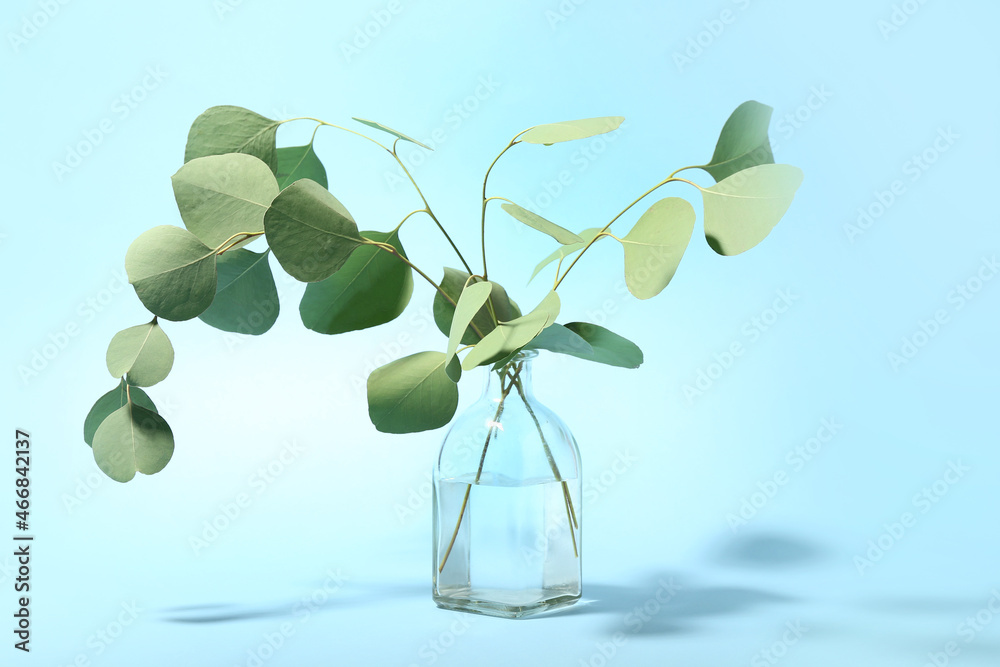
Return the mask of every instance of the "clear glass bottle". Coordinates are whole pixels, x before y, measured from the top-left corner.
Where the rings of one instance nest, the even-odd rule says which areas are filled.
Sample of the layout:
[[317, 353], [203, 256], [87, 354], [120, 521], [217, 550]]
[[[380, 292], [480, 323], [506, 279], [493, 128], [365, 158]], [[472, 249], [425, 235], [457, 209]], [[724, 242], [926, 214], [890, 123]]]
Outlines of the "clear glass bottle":
[[433, 598], [442, 608], [513, 618], [531, 615], [574, 604], [581, 597], [581, 471], [579, 450], [570, 431], [558, 417], [534, 398], [531, 385], [531, 363], [537, 352], [525, 350], [498, 371], [487, 365], [484, 392], [478, 401], [459, 416], [446, 435], [433, 471], [434, 493], [433, 524]]

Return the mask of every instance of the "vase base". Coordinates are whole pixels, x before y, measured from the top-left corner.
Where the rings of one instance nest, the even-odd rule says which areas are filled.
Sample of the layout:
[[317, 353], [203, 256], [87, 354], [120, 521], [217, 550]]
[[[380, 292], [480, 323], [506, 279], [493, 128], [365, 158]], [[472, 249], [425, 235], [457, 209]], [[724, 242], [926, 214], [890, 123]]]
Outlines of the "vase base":
[[580, 593], [571, 594], [558, 591], [537, 589], [533, 591], [519, 591], [513, 592], [497, 590], [466, 590], [445, 596], [434, 594], [434, 601], [438, 607], [451, 610], [507, 618], [523, 618], [561, 609], [574, 604], [582, 597]]

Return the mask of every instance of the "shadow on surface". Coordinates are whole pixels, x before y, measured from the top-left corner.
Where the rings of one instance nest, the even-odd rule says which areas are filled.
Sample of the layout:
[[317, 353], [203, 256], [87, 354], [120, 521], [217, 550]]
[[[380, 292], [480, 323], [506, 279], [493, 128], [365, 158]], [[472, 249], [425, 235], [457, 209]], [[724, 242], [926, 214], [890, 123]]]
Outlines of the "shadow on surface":
[[799, 566], [821, 560], [826, 556], [822, 547], [799, 538], [775, 533], [753, 533], [736, 536], [724, 543], [714, 556], [716, 562], [729, 566], [764, 568], [772, 568]]

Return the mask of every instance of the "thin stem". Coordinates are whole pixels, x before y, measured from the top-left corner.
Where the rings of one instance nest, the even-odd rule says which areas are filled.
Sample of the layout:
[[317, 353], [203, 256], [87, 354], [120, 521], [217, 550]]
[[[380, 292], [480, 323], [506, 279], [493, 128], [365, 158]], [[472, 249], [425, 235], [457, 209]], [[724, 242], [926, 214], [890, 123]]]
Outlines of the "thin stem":
[[497, 156], [489, 166], [484, 177], [482, 192], [481, 229], [481, 237], [483, 268], [483, 277], [486, 278], [487, 274], [487, 265], [485, 236], [485, 217], [487, 204], [488, 200], [486, 196], [487, 183], [491, 170], [507, 150], [508, 150], [518, 142], [515, 136], [508, 144]]
[[[453, 306], [457, 308], [457, 303], [432, 279], [418, 267], [397, 251], [395, 247], [390, 244], [374, 241], [369, 239], [365, 239], [367, 245], [373, 245], [391, 254], [407, 265], [421, 276], [431, 285]], [[470, 322], [470, 326], [481, 339], [485, 336], [475, 324]]]
[[370, 141], [388, 152], [401, 167], [422, 200], [427, 212], [437, 225], [456, 253], [468, 272], [472, 274], [472, 270], [455, 244], [431, 209], [421, 190], [395, 151], [395, 147], [399, 140], [395, 140], [391, 149], [387, 147], [380, 142], [356, 131], [312, 117], [299, 117], [279, 122], [283, 123], [298, 120], [307, 120], [315, 122], [320, 126], [327, 126], [342, 130]]
[[[512, 382], [505, 387], [501, 378], [502, 394], [493, 420], [488, 431], [474, 482], [478, 484], [481, 478], [488, 446], [502, 415], [506, 398], [510, 391]], [[458, 519], [450, 541], [439, 567], [439, 573], [442, 572], [453, 548], [463, 521], [472, 486], [470, 483], [465, 491]]]
[[659, 188], [671, 182], [682, 182], [687, 183], [700, 190], [704, 189], [695, 183], [686, 179], [670, 176], [648, 190], [627, 206], [602, 228], [600, 232], [583, 248], [563, 274], [563, 275], [556, 280], [554, 288], [555, 291], [579, 260], [594, 243], [605, 234], [610, 227], [615, 222], [634, 206], [647, 196]]
[[485, 202], [487, 202], [495, 200], [500, 200], [516, 205], [516, 203], [509, 199], [504, 197], [498, 196], [493, 196], [488, 198], [487, 199], [486, 197]]
[[421, 208], [423, 209], [418, 209], [411, 212], [404, 217], [397, 225], [393, 230], [394, 233], [399, 230], [403, 224], [408, 219], [412, 216], [416, 214], [424, 212], [428, 212], [426, 208]]
[[540, 423], [524, 393], [522, 383], [519, 377], [515, 381], [515, 385], [522, 400], [537, 429], [545, 454], [556, 480], [561, 482], [573, 544], [575, 558], [579, 556], [576, 541], [574, 529], [578, 524], [575, 513], [567, 482], [561, 476], [556, 463], [546, 440]]
[[266, 233], [262, 231], [260, 232], [241, 232], [233, 235], [221, 243], [215, 250], [215, 255], [220, 255], [246, 240], [258, 237]]

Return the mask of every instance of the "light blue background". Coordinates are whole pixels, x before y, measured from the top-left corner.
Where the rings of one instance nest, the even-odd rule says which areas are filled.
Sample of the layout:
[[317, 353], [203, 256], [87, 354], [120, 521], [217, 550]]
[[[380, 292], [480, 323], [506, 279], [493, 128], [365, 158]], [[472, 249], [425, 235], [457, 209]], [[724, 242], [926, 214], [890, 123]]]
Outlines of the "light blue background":
[[[997, 153], [997, 4], [984, 2], [902, 1], [892, 32], [893, 2], [514, 2], [482, 4], [399, 0], [391, 15], [387, 3], [174, 2], [167, 4], [15, 0], [2, 12], [6, 196], [0, 238], [4, 291], [4, 430], [32, 432], [33, 650], [28, 657], [3, 645], [3, 664], [218, 665], [315, 665], [605, 664], [638, 665], [922, 665], [954, 641], [954, 665], [991, 665], [1000, 653], [1000, 620], [965, 626], [1000, 590], [995, 419], [999, 281], [985, 282], [970, 301], [954, 296], [999, 249], [994, 196]], [[672, 285], [654, 300], [639, 303], [622, 291], [620, 252], [611, 242], [594, 250], [561, 288], [564, 320], [594, 319], [638, 342], [647, 358], [636, 372], [549, 356], [536, 363], [536, 391], [577, 433], [585, 465], [585, 604], [553, 618], [513, 622], [440, 612], [429, 598], [429, 468], [443, 431], [400, 437], [377, 434], [368, 421], [362, 386], [367, 370], [396, 356], [445, 344], [428, 319], [430, 287], [418, 283], [409, 312], [391, 325], [330, 339], [303, 329], [296, 310], [302, 287], [278, 273], [284, 308], [275, 329], [259, 339], [228, 336], [196, 321], [165, 326], [178, 353], [172, 374], [149, 393], [173, 426], [177, 452], [163, 473], [119, 485], [101, 476], [80, 434], [85, 412], [113, 384], [103, 360], [113, 333], [150, 318], [121, 277], [124, 252], [134, 238], [153, 225], [180, 224], [170, 187], [191, 121], [208, 106], [234, 103], [272, 117], [373, 118], [423, 139], [445, 133], [435, 153], [404, 150], [432, 205], [470, 258], [477, 256], [481, 173], [512, 135], [533, 124], [617, 113], [628, 118], [613, 140], [514, 149], [495, 168], [489, 192], [536, 204], [564, 170], [570, 181], [543, 212], [574, 230], [601, 224], [675, 168], [708, 160], [727, 114], [748, 98], [771, 104], [776, 160], [802, 167], [805, 181], [786, 218], [760, 247], [737, 258], [721, 258], [695, 237]], [[364, 228], [388, 229], [420, 203], [385, 155], [347, 134], [323, 130], [316, 141], [334, 191]], [[538, 302], [549, 280], [524, 281], [552, 243], [491, 210], [492, 271], [522, 305]], [[409, 221], [402, 237], [411, 257], [432, 274], [455, 262], [430, 222]], [[190, 543], [242, 493], [251, 501], [204, 549]], [[825, 418], [841, 427], [801, 468], [786, 456], [817, 434]], [[860, 235], [847, 228], [898, 180], [898, 195]], [[915, 497], [944, 476], [952, 462], [970, 468], [932, 505]], [[97, 129], [102, 139], [71, 172], [58, 174], [55, 165]], [[0, 617], [14, 612], [10, 557], [0, 555]], [[784, 290], [793, 304], [756, 337], [749, 333]], [[344, 51], [374, 17], [392, 17], [357, 53]], [[301, 122], [278, 133], [283, 145], [302, 143], [312, 128]], [[916, 335], [919, 352], [895, 368], [888, 357]], [[0, 489], [13, 534], [12, 464]], [[700, 371], [718, 376], [702, 395], [685, 397]], [[736, 341], [745, 349], [726, 369], [711, 366]], [[744, 525], [731, 526], [745, 499], [760, 506]], [[869, 567], [857, 564], [879, 540], [889, 549]], [[899, 539], [885, 533], [906, 513], [914, 519]], [[23, 376], [35, 353], [48, 354], [37, 375]], [[696, 191], [678, 185], [674, 193], [700, 206]], [[464, 405], [480, 390], [475, 379], [462, 388]], [[915, 171], [911, 159], [926, 152], [935, 162]], [[934, 336], [918, 335], [943, 310]], [[787, 482], [758, 497], [777, 473]], [[691, 63], [674, 59], [690, 47]]]

